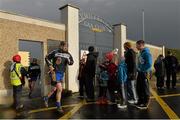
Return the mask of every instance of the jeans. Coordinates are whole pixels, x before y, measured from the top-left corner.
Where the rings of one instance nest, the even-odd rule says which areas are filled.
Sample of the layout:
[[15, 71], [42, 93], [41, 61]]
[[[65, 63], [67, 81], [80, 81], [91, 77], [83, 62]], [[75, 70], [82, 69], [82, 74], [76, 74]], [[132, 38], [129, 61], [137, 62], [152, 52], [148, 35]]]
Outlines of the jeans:
[[120, 85], [119, 83], [118, 90], [115, 96], [116, 96], [117, 103], [122, 105], [126, 105], [127, 97], [127, 83], [121, 83]]
[[135, 83], [137, 81], [133, 80], [127, 80], [127, 94], [128, 100], [137, 100], [136, 86]]
[[175, 87], [176, 85], [176, 80], [177, 82], [176, 78], [177, 80], [176, 75], [176, 71], [167, 71], [167, 78], [166, 85], [168, 89], [170, 86], [170, 80], [172, 75], [172, 87]]
[[18, 85], [20, 86], [13, 86], [13, 95], [15, 108], [19, 107], [21, 105], [21, 101], [22, 89], [22, 85]]

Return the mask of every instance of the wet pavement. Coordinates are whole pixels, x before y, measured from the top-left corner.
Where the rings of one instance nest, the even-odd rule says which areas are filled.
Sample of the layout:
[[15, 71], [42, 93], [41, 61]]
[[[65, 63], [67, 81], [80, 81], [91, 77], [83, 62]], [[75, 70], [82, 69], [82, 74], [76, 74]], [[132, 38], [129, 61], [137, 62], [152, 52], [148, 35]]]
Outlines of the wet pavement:
[[154, 82], [151, 82], [152, 89], [151, 92], [152, 93], [151, 97], [151, 101], [148, 109], [146, 110], [140, 110], [133, 106], [134, 105], [130, 105], [125, 109], [121, 109], [117, 108], [117, 105], [109, 102], [109, 104], [105, 105], [99, 105], [94, 102], [88, 103], [84, 102], [86, 101], [78, 98], [78, 94], [76, 93], [69, 97], [63, 98], [62, 102], [63, 106], [64, 113], [62, 114], [57, 113], [56, 110], [55, 105], [55, 101], [51, 99], [49, 102], [49, 107], [45, 108], [42, 98], [38, 95], [36, 95], [31, 99], [29, 99], [27, 94], [23, 94], [23, 102], [25, 103], [25, 107], [23, 111], [17, 112], [11, 107], [7, 106], [0, 106], [0, 118], [4, 118], [13, 119], [17, 118], [32, 119], [65, 119], [63, 118], [70, 119], [88, 119], [86, 118], [93, 119], [110, 119], [108, 118], [115, 119], [133, 119], [131, 118], [138, 119], [168, 119], [179, 118], [180, 116], [180, 84], [178, 83], [176, 89], [171, 89], [167, 90], [167, 89], [159, 91], [156, 90]]

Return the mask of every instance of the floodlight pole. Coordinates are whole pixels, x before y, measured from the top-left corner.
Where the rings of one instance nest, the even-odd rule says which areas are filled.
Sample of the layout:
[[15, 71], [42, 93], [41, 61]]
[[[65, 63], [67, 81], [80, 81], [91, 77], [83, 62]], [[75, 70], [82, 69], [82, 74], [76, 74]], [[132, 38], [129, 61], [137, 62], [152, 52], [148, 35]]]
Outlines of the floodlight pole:
[[142, 38], [145, 42], [145, 24], [144, 13], [144, 9], [142, 9], [142, 29], [143, 31]]

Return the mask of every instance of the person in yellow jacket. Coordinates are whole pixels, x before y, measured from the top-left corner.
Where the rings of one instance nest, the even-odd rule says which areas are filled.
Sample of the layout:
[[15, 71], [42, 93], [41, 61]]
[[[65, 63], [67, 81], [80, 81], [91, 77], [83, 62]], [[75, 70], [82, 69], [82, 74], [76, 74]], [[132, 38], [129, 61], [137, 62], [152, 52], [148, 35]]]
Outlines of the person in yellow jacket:
[[22, 86], [24, 86], [25, 83], [24, 78], [25, 75], [28, 79], [29, 77], [28, 73], [22, 65], [21, 63], [21, 59], [20, 55], [15, 55], [14, 57], [13, 55], [12, 61], [13, 59], [13, 64], [11, 66], [10, 71], [10, 75], [11, 83], [13, 87], [13, 91], [14, 105], [16, 110], [22, 109], [24, 106], [21, 102]]

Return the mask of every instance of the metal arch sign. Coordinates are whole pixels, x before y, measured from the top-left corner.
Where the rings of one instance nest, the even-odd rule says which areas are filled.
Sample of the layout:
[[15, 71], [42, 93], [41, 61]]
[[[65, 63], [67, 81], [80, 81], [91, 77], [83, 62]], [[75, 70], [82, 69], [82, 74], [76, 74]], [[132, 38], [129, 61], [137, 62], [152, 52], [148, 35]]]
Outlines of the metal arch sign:
[[[92, 15], [94, 14], [88, 13], [89, 14], [82, 12], [80, 12], [79, 15], [79, 24], [83, 24], [82, 25], [87, 27], [91, 29], [92, 31], [97, 32], [104, 32], [104, 31], [112, 33], [113, 31], [112, 27], [109, 23], [105, 22], [106, 21], [98, 16]], [[87, 20], [93, 20], [98, 22], [102, 24], [101, 25], [99, 24], [92, 23]]]

